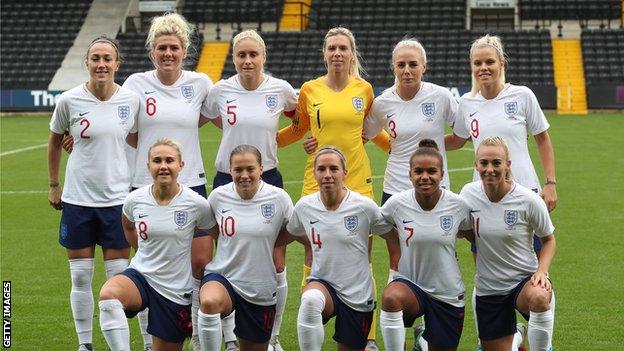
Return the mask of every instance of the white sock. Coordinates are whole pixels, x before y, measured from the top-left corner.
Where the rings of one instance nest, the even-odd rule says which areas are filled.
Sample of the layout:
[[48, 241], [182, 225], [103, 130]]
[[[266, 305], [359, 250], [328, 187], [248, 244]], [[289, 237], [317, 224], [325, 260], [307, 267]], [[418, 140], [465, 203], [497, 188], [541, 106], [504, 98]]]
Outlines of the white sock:
[[403, 351], [405, 344], [405, 329], [403, 321], [403, 311], [393, 312], [388, 312], [381, 309], [380, 318], [380, 327], [384, 342], [385, 350], [390, 351]]
[[512, 350], [515, 351], [519, 349], [522, 345], [522, 344], [524, 337], [523, 333], [519, 330], [518, 329], [514, 335], [512, 343]]
[[202, 351], [220, 351], [222, 340], [222, 330], [220, 314], [204, 314], [200, 309], [198, 312], [198, 332]]
[[477, 343], [479, 346], [481, 345], [479, 335], [476, 307], [476, 289], [477, 288], [473, 287], [472, 296], [471, 295], [472, 309], [474, 318], [474, 322], [476, 331], [477, 339]]
[[107, 343], [111, 351], [130, 351], [130, 340], [128, 323], [121, 302], [116, 299], [111, 299], [109, 300], [103, 300], [99, 302], [100, 316], [100, 326]]
[[142, 311], [138, 312], [137, 316], [142, 337], [143, 341], [144, 349], [148, 346], [152, 346], [152, 337], [147, 331], [148, 324], [149, 308], [146, 308]]
[[70, 303], [79, 344], [92, 343], [92, 327], [94, 311], [94, 302], [92, 288], [92, 282], [94, 266], [94, 258], [86, 259], [70, 259], [69, 262], [71, 281]]
[[394, 269], [389, 269], [388, 278], [387, 284], [389, 284], [393, 281], [396, 274], [398, 274], [398, 271], [392, 270]]
[[227, 342], [236, 341], [237, 339], [235, 333], [234, 335], [235, 321], [235, 311], [232, 311], [229, 316], [224, 317], [221, 321], [223, 336], [224, 341]]
[[276, 294], [277, 300], [275, 317], [272, 332], [272, 336], [280, 334], [280, 330], [282, 319], [284, 312], [288, 294], [288, 290], [287, 273], [285, 266], [283, 272], [277, 274], [277, 290]]
[[200, 304], [199, 299], [199, 293], [201, 281], [192, 277], [193, 285], [192, 297], [191, 302], [192, 302], [191, 307], [192, 331], [192, 336], [198, 335], [198, 313]]
[[119, 273], [120, 273], [128, 267], [129, 260], [121, 258], [122, 259], [119, 259], [105, 260], [104, 263], [107, 279], [109, 279], [113, 276]]
[[[550, 304], [550, 309], [552, 312], [553, 322], [553, 326], [552, 331], [554, 331], [555, 310], [556, 300], [554, 291], [552, 291], [551, 299]], [[552, 347], [553, 332], [551, 332], [550, 342], [549, 345], [549, 349], [553, 348]]]
[[553, 328], [553, 314], [551, 309], [544, 312], [535, 312], [531, 311], [528, 324], [528, 337], [530, 349], [532, 351], [546, 351], [551, 343], [551, 339]]
[[322, 312], [326, 303], [324, 294], [319, 290], [315, 289], [311, 289], [306, 291], [302, 294], [300, 307], [298, 312], [297, 323], [298, 340], [301, 350], [312, 351], [320, 351], [324, 340], [324, 330], [322, 322]]

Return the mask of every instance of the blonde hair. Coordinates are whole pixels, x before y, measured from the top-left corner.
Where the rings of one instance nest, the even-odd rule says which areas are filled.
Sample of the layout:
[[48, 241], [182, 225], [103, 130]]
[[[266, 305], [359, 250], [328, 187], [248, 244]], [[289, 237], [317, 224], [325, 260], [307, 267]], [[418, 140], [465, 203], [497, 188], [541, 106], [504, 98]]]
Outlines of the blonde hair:
[[[488, 146], [499, 147], [503, 149], [506, 160], [509, 161], [510, 159], [509, 154], [509, 150], [507, 142], [502, 138], [498, 136], [490, 136], [481, 141], [477, 148], [476, 154], [477, 156], [481, 148], [481, 147]], [[512, 180], [512, 173], [511, 168], [508, 168], [504, 178], [507, 180]]]
[[149, 162], [151, 154], [152, 149], [153, 149], [158, 146], [168, 146], [174, 149], [177, 153], [180, 161], [182, 161], [182, 148], [181, 144], [176, 141], [166, 137], [162, 138], [159, 138], [148, 150], [148, 162]]
[[[392, 67], [394, 73], [394, 65], [396, 56], [399, 50], [406, 49], [413, 49], [417, 51], [421, 56], [423, 61], [422, 64], [426, 66], [427, 60], [426, 52], [423, 46], [417, 39], [412, 37], [413, 38], [406, 38], [398, 42], [393, 49], [392, 54]], [[399, 81], [395, 74], [394, 84], [394, 88], [398, 87]]]
[[164, 35], [174, 35], [179, 38], [185, 51], [188, 51], [191, 41], [191, 34], [194, 30], [194, 26], [188, 22], [182, 15], [175, 13], [168, 13], [161, 16], [153, 17], [146, 41], [146, 48], [151, 52], [155, 47], [155, 42], [158, 37]]
[[[235, 48], [240, 41], [247, 38], [251, 39], [255, 41], [259, 44], [262, 49], [262, 51], [266, 56], [266, 47], [265, 43], [263, 39], [255, 30], [251, 29], [247, 30], [246, 30], [239, 33], [235, 36], [234, 37], [232, 41], [232, 47]], [[234, 51], [233, 49], [232, 55], [234, 55]]]
[[[472, 57], [474, 53], [477, 49], [486, 48], [492, 48], [496, 53], [501, 63], [501, 71], [499, 79], [504, 85], [505, 81], [505, 68], [507, 64], [507, 59], [505, 54], [503, 45], [500, 37], [493, 35], [486, 34], [486, 35], [482, 37], [475, 40], [472, 44], [470, 50], [470, 54], [471, 68], [472, 66]], [[473, 96], [480, 91], [479, 82], [475, 79], [474, 74], [471, 75], [472, 83], [472, 87], [471, 92]]]
[[352, 32], [348, 29], [344, 27], [333, 27], [326, 33], [323, 44], [323, 52], [325, 52], [326, 47], [328, 38], [335, 36], [340, 35], [347, 37], [350, 43], [353, 54], [353, 58], [349, 65], [349, 75], [360, 79], [362, 75], [366, 73], [362, 66], [360, 62], [360, 55], [357, 49], [356, 42], [355, 38]]
[[325, 146], [321, 148], [317, 151], [317, 152], [314, 159], [314, 168], [316, 167], [317, 161], [320, 156], [324, 154], [327, 154], [332, 153], [337, 155], [344, 170], [346, 171], [346, 159], [344, 155], [340, 149], [336, 147], [332, 146]]

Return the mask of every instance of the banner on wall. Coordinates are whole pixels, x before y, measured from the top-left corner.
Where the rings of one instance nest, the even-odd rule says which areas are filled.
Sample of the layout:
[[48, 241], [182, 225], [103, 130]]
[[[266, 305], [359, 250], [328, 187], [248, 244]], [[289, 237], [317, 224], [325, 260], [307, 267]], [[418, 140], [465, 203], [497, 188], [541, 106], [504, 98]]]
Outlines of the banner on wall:
[[1, 90], [0, 111], [52, 111], [54, 108], [63, 91], [41, 90]]

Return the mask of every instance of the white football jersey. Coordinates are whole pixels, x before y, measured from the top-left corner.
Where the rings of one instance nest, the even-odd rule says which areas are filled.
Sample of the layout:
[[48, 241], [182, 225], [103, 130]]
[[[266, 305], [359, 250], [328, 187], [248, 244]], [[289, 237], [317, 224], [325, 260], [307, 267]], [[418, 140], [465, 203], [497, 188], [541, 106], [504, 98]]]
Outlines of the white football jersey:
[[368, 252], [369, 233], [381, 235], [390, 231], [393, 227], [384, 221], [379, 208], [372, 200], [348, 189], [347, 194], [338, 208], [331, 211], [327, 210], [321, 200], [319, 192], [302, 197], [296, 204], [293, 216], [288, 224], [287, 229], [291, 234], [298, 236], [306, 235], [312, 246], [313, 260], [309, 279], [321, 279], [329, 283], [335, 290], [341, 301], [357, 311], [368, 312], [374, 308], [373, 284], [369, 265]]
[[209, 216], [209, 206], [207, 200], [182, 184], [180, 191], [171, 201], [168, 205], [161, 206], [157, 203], [152, 194], [152, 184], [131, 192], [124, 201], [123, 212], [127, 219], [135, 223], [138, 236], [138, 250], [128, 265], [142, 274], [153, 289], [171, 301], [184, 305], [190, 304], [192, 289], [191, 244], [196, 226], [202, 229], [209, 229], [215, 225], [214, 218]]
[[283, 112], [295, 111], [297, 103], [297, 96], [291, 85], [283, 80], [267, 76], [257, 89], [251, 91], [247, 90], [241, 85], [238, 74], [227, 79], [219, 81], [209, 95], [207, 108], [202, 109], [202, 115], [213, 118], [221, 118], [223, 129], [223, 134], [215, 162], [217, 170], [224, 173], [230, 173], [230, 152], [236, 147], [242, 144], [252, 145], [260, 150], [264, 172], [276, 168], [278, 164], [276, 135], [278, 130], [279, 118]]
[[385, 219], [396, 226], [399, 234], [401, 256], [398, 266], [398, 274], [394, 277], [406, 279], [414, 283], [434, 298], [457, 307], [463, 307], [465, 303], [465, 288], [456, 256], [455, 246], [458, 230], [470, 229], [470, 212], [468, 206], [458, 195], [442, 188], [443, 193], [435, 207], [429, 211], [423, 210], [415, 198], [413, 188], [394, 195], [382, 206], [382, 213]]
[[450, 190], [450, 180], [447, 170], [447, 163], [444, 139], [445, 125], [454, 125], [458, 105], [456, 100], [447, 89], [428, 82], [422, 82], [418, 93], [409, 101], [402, 100], [394, 87], [388, 89], [375, 99], [371, 109], [364, 123], [365, 132], [368, 138], [372, 139], [385, 127], [390, 136], [391, 149], [384, 177], [383, 191], [388, 194], [395, 194], [413, 187], [409, 178], [409, 159], [418, 146], [420, 140], [427, 138], [435, 141], [443, 158], [445, 173], [440, 185]]
[[213, 85], [209, 77], [202, 73], [184, 71], [177, 81], [169, 86], [163, 85], [157, 77], [155, 70], [131, 75], [125, 82], [124, 86], [139, 94], [141, 105], [137, 123], [131, 132], [138, 132], [138, 142], [135, 160], [134, 176], [132, 183], [132, 187], [141, 187], [152, 183], [152, 178], [147, 168], [149, 148], [160, 138], [167, 137], [176, 141], [182, 145], [182, 156], [185, 166], [179, 175], [178, 182], [190, 187], [206, 184], [206, 177], [202, 161], [201, 151], [199, 143], [198, 126], [201, 107], [207, 103], [207, 96]]
[[477, 274], [475, 280], [476, 293], [480, 296], [493, 295], [503, 295], [509, 292], [526, 277], [530, 276], [537, 270], [538, 262], [533, 246], [533, 234], [543, 237], [553, 234], [554, 228], [544, 201], [533, 191], [519, 184], [514, 182], [510, 191], [497, 203], [491, 202], [485, 193], [481, 180], [464, 185], [460, 195], [470, 208], [477, 249]]
[[50, 130], [59, 135], [68, 130], [74, 139], [73, 151], [69, 156], [66, 168], [62, 201], [71, 204], [90, 207], [105, 207], [121, 205], [130, 188], [130, 174], [125, 153], [126, 137], [136, 120], [139, 108], [139, 97], [131, 91], [119, 86], [109, 101], [101, 101], [86, 88], [86, 83], [62, 93], [50, 121]]
[[210, 205], [210, 214], [219, 225], [219, 237], [215, 257], [205, 268], [205, 273], [217, 273], [227, 278], [236, 292], [249, 302], [259, 305], [267, 306], [276, 304], [277, 281], [275, 267], [272, 257], [275, 242], [281, 229], [285, 227], [293, 211], [293, 204], [288, 194], [284, 190], [261, 181], [260, 188], [251, 200], [243, 200], [237, 192], [232, 182], [212, 190], [208, 198]]
[[[455, 134], [463, 138], [472, 138], [475, 153], [481, 141], [490, 136], [500, 136], [507, 142], [511, 161], [511, 167], [514, 180], [525, 187], [539, 191], [541, 186], [529, 154], [527, 140], [529, 134], [536, 135], [547, 130], [550, 126], [533, 92], [528, 87], [506, 84], [504, 88], [495, 99], [486, 99], [479, 93], [473, 96], [470, 92], [465, 94], [459, 100], [458, 122], [455, 127]], [[475, 170], [473, 177], [474, 181], [481, 179]]]

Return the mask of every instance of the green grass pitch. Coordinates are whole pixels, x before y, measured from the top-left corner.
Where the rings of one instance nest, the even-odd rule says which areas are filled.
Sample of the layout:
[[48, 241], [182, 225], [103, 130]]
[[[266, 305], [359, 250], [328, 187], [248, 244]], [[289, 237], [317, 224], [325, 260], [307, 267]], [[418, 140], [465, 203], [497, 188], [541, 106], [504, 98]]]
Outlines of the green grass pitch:
[[[617, 228], [622, 231], [624, 200], [624, 114], [594, 114], [586, 116], [548, 116], [551, 136], [555, 147], [559, 204], [552, 216], [556, 229], [557, 253], [550, 271], [557, 297], [554, 339], [555, 350], [621, 350], [624, 346], [624, 271], [621, 260], [624, 245]], [[57, 242], [60, 212], [55, 211], [47, 204], [47, 158], [48, 116], [5, 116], [1, 118], [1, 148], [0, 152], [1, 180], [0, 198], [1, 210], [1, 279], [12, 281], [12, 345], [15, 350], [76, 350], [77, 344], [69, 303], [70, 279], [65, 251]], [[297, 350], [296, 321], [303, 249], [294, 242], [288, 250], [289, 295], [281, 333], [282, 344], [286, 350]], [[295, 201], [299, 198], [305, 159], [302, 147], [298, 144], [280, 150], [279, 159], [287, 190]], [[473, 154], [471, 150], [462, 150], [449, 153], [449, 165], [453, 191], [457, 192], [471, 177], [471, 171], [454, 170], [472, 166]], [[205, 126], [200, 133], [204, 162], [210, 181], [214, 173], [213, 163], [221, 134], [213, 127]], [[379, 297], [387, 278], [387, 256], [384, 242], [377, 238], [374, 243], [373, 262]], [[367, 147], [373, 168], [375, 193], [379, 202], [386, 156], [370, 143]], [[467, 290], [472, 291], [474, 267], [467, 242], [459, 241], [458, 254]], [[459, 350], [475, 350], [475, 333], [472, 310], [467, 304], [465, 325]], [[101, 255], [98, 249], [93, 287], [96, 298], [105, 276]], [[130, 320], [132, 349], [140, 350], [142, 346], [137, 321]], [[93, 326], [95, 350], [106, 349], [105, 342], [99, 329], [97, 311]], [[324, 350], [335, 350], [331, 325], [326, 328]], [[531, 153], [537, 169], [542, 172], [534, 142], [530, 141]], [[377, 327], [378, 344], [383, 347], [380, 332]], [[411, 334], [408, 343], [411, 348]]]

